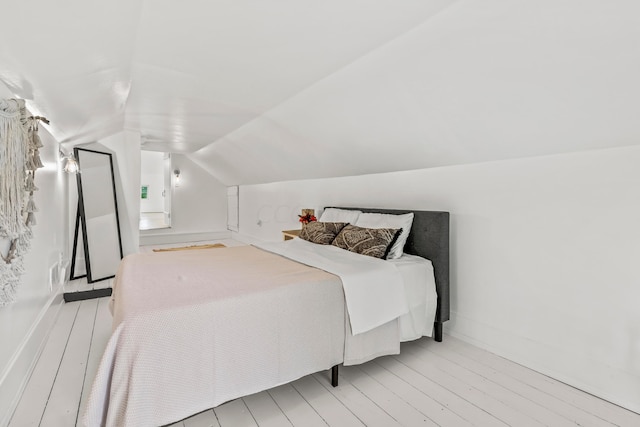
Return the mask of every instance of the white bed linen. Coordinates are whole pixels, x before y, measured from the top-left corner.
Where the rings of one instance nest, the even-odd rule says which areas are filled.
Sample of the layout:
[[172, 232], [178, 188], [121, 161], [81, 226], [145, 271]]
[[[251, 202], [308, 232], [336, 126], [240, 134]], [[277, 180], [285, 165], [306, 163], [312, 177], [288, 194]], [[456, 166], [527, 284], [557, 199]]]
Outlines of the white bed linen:
[[433, 266], [431, 260], [404, 253], [401, 258], [387, 261], [397, 266], [403, 278], [409, 311], [409, 312], [399, 318], [400, 336], [403, 342], [417, 339], [423, 336], [432, 336], [437, 306], [437, 293]]
[[[420, 277], [432, 263], [421, 258], [406, 256], [392, 262], [404, 281], [401, 294], [410, 311], [401, 317], [358, 335], [352, 335], [341, 282], [335, 275], [250, 247], [233, 248], [137, 255], [123, 260], [114, 285], [114, 329], [95, 379], [83, 422], [87, 426], [156, 425], [172, 422], [235, 398], [273, 387], [342, 362], [346, 365], [358, 364], [386, 354], [398, 354], [400, 341], [420, 337], [432, 325], [434, 316], [429, 317], [429, 304], [435, 306], [435, 283], [432, 276]], [[257, 262], [267, 265], [275, 264], [278, 272], [284, 275], [288, 283], [273, 282], [270, 272], [248, 272], [249, 282], [238, 287], [234, 274]], [[212, 300], [205, 298], [209, 288], [215, 286], [218, 290]], [[298, 283], [298, 279], [309, 274], [312, 269], [312, 281]], [[257, 251], [259, 260], [240, 261]], [[282, 310], [282, 301], [289, 301], [288, 310]], [[175, 285], [187, 292], [175, 293]], [[220, 256], [209, 259], [207, 252]]]
[[404, 254], [400, 259], [386, 261], [395, 264], [403, 278], [409, 312], [372, 330], [356, 335], [351, 334], [349, 322], [345, 322], [345, 347], [343, 364], [347, 366], [361, 364], [380, 356], [400, 353], [400, 342], [414, 340], [424, 336], [432, 336], [433, 326], [437, 305], [437, 297], [433, 267], [431, 261], [414, 255]]
[[396, 265], [380, 259], [353, 253], [331, 245], [319, 245], [297, 238], [281, 242], [260, 243], [255, 245], [261, 248], [281, 255], [293, 260], [315, 267], [339, 276], [342, 282], [350, 321], [351, 330], [354, 335], [369, 331], [409, 312], [409, 308], [402, 276]]

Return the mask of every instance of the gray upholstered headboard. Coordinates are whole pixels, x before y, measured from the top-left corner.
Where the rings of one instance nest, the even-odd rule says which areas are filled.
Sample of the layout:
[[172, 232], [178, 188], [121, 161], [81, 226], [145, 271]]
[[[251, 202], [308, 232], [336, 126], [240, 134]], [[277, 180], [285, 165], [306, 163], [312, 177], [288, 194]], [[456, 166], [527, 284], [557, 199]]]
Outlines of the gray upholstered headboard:
[[410, 234], [404, 249], [406, 253], [417, 255], [431, 260], [434, 268], [437, 293], [438, 297], [438, 307], [435, 321], [440, 323], [449, 320], [450, 303], [449, 296], [449, 212], [430, 211], [397, 210], [369, 208], [339, 207], [340, 209], [357, 210], [370, 213], [404, 214], [414, 212], [414, 219]]

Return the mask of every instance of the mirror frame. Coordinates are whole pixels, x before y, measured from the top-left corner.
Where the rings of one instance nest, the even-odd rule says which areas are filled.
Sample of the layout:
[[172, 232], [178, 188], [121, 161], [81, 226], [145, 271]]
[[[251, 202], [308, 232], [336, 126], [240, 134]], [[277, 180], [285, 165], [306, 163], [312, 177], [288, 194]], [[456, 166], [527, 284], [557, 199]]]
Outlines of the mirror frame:
[[[88, 236], [87, 231], [83, 189], [82, 180], [82, 168], [80, 151], [83, 151], [108, 156], [109, 162], [109, 168], [111, 176], [111, 186], [114, 204], [119, 254], [121, 260], [123, 257], [123, 253], [120, 224], [117, 199], [116, 195], [115, 176], [114, 172], [112, 154], [84, 148], [74, 147], [74, 154], [80, 167], [80, 172], [76, 174], [76, 179], [78, 191], [78, 208], [76, 217], [71, 270], [71, 280], [87, 276], [87, 282], [91, 283], [115, 277], [115, 272], [111, 275], [97, 278], [92, 275], [91, 266], [91, 255], [89, 249], [89, 242], [90, 236]], [[74, 276], [76, 259], [79, 228], [82, 230], [82, 236], [86, 275]]]

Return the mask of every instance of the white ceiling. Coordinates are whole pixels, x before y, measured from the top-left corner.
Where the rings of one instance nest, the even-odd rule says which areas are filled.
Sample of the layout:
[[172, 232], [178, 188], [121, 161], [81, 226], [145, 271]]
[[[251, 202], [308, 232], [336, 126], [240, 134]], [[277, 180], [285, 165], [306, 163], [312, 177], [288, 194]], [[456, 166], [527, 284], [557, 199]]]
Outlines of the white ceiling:
[[227, 185], [413, 169], [635, 144], [640, 143], [640, 3], [635, 0], [543, 0], [534, 2], [451, 0], [333, 0], [324, 2], [220, 0], [114, 0], [107, 2], [81, 0], [37, 1], [3, 4], [0, 46], [0, 79], [14, 95], [27, 99], [32, 110], [51, 119], [50, 132], [60, 141], [74, 144], [93, 141], [126, 129], [139, 132], [145, 149], [184, 153]]

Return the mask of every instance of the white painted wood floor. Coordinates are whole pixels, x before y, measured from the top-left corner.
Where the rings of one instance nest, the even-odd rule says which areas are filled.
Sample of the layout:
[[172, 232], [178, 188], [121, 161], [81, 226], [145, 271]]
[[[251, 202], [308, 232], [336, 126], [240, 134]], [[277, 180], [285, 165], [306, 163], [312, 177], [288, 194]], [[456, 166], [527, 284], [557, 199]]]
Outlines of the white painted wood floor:
[[[427, 338], [403, 345], [399, 356], [384, 357], [357, 367], [340, 367], [340, 387], [332, 388], [329, 383], [329, 372], [323, 372], [307, 376], [289, 384], [227, 403], [174, 424], [183, 427], [208, 426], [363, 426], [512, 426], [640, 426], [640, 416], [449, 336], [445, 336], [443, 343], [437, 343]], [[10, 423], [10, 427], [34, 426], [63, 427], [78, 425], [93, 378], [110, 333], [111, 316], [108, 310], [108, 297], [65, 304]]]
[[[595, 426], [640, 426], [640, 415], [626, 410], [446, 335], [443, 343], [437, 343], [427, 338], [402, 345], [401, 355], [381, 358], [360, 366], [340, 368], [340, 387], [332, 388], [329, 383], [329, 371], [310, 375], [292, 383], [227, 403], [171, 425], [183, 427], [218, 426], [224, 427], [261, 426], [423, 426]], [[110, 335], [111, 315], [108, 310], [108, 297], [65, 304], [59, 316], [8, 427], [36, 426], [49, 427], [64, 427], [78, 425], [100, 359]], [[227, 246], [243, 245], [234, 239], [180, 244], [142, 246], [139, 251], [148, 254], [152, 249], [196, 244], [223, 243]], [[111, 280], [89, 285], [81, 278], [66, 286], [66, 292], [111, 286]]]

